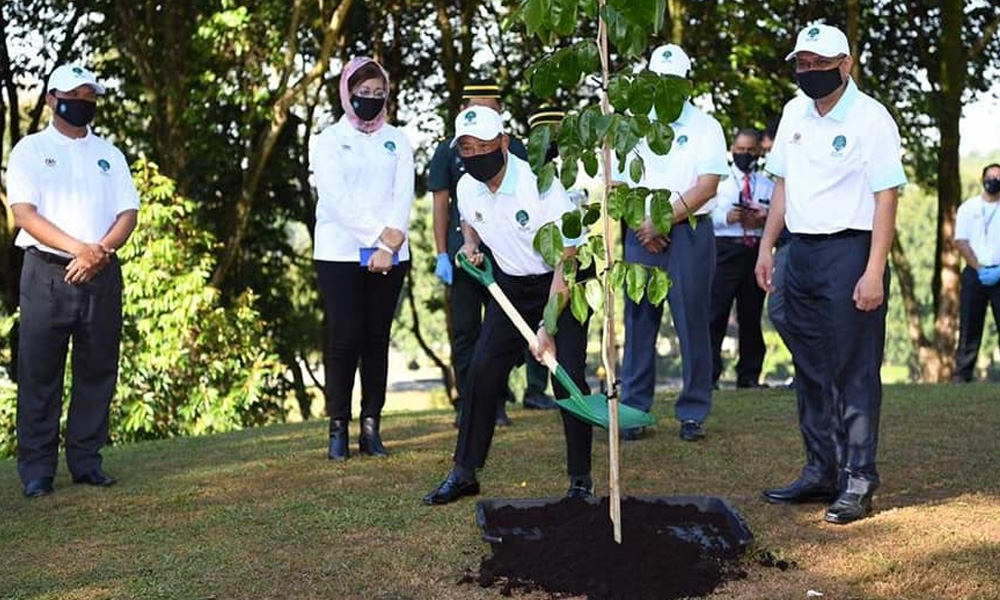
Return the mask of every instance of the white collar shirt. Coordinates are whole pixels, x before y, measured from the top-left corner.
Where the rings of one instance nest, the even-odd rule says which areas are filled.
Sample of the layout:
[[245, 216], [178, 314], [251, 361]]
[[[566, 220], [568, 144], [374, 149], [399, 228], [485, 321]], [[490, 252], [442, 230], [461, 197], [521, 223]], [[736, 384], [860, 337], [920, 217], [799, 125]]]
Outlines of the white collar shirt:
[[[82, 138], [68, 138], [50, 124], [47, 128], [20, 140], [11, 151], [7, 172], [7, 183], [9, 204], [33, 204], [38, 214], [72, 237], [85, 243], [99, 243], [109, 231], [120, 213], [139, 209], [139, 198], [125, 157], [115, 146], [90, 131]], [[36, 247], [45, 251], [70, 256], [67, 252], [43, 245], [26, 231], [22, 229], [14, 242], [19, 248]]]
[[[628, 174], [628, 164], [615, 164], [614, 180], [632, 187], [645, 187], [651, 189], [664, 189], [682, 194], [694, 186], [700, 176], [712, 174], [727, 178], [730, 172], [727, 159], [728, 150], [722, 128], [718, 121], [694, 106], [689, 102], [685, 102], [680, 117], [670, 125], [674, 133], [674, 139], [668, 154], [658, 155], [650, 149], [645, 139], [641, 140], [628, 158], [628, 163], [636, 153], [643, 161], [645, 171], [639, 182], [634, 182]], [[697, 215], [709, 215], [715, 206], [715, 199], [711, 199], [696, 211]], [[646, 213], [649, 214], [651, 198], [646, 199]], [[655, 112], [650, 116], [655, 120]]]
[[981, 194], [968, 199], [959, 206], [956, 218], [955, 233], [955, 239], [967, 241], [980, 264], [984, 266], [995, 266], [1000, 265], [1000, 214], [997, 214], [1000, 207], [1000, 201], [994, 202], [986, 202]]
[[[399, 230], [408, 236], [411, 209], [415, 191], [414, 163], [412, 146], [402, 129], [387, 124], [370, 134], [356, 130], [345, 117], [312, 139], [309, 162], [318, 197], [314, 243], [314, 259], [323, 261], [360, 263], [360, 249], [374, 247], [383, 229], [387, 227]], [[400, 261], [410, 260], [408, 238], [399, 251]]]
[[850, 229], [870, 231], [873, 226], [876, 192], [905, 185], [906, 179], [901, 160], [901, 144], [897, 126], [884, 106], [860, 90], [851, 79], [839, 101], [827, 115], [819, 116], [812, 99], [800, 95], [786, 103], [766, 169], [785, 181], [786, 225], [791, 233], [828, 234]]
[[[577, 209], [557, 178], [546, 192], [538, 192], [537, 180], [528, 163], [509, 152], [507, 168], [501, 184], [494, 194], [487, 186], [467, 173], [460, 178], [456, 190], [459, 210], [463, 221], [474, 229], [484, 243], [490, 248], [498, 266], [503, 273], [513, 276], [540, 275], [553, 271], [534, 248], [534, 237], [538, 230], [547, 223], [561, 222], [563, 214]], [[580, 240], [563, 240], [568, 245], [578, 244]]]
[[[712, 212], [713, 227], [716, 237], [742, 237], [746, 236], [761, 237], [764, 228], [745, 230], [739, 222], [728, 224], [727, 215], [735, 206], [740, 204], [743, 187], [743, 182], [746, 174], [734, 166], [730, 167], [730, 176], [719, 184], [718, 191], [715, 200], [716, 205]], [[749, 174], [748, 182], [751, 202], [768, 206], [774, 186], [773, 182], [759, 170]]]

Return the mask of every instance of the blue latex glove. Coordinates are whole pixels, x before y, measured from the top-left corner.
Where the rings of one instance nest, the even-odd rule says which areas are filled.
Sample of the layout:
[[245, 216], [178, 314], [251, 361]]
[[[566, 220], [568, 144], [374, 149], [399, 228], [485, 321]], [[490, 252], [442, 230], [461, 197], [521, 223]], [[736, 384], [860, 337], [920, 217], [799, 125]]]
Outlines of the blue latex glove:
[[985, 286], [992, 286], [1000, 282], [1000, 266], [995, 266], [991, 267], [981, 267], [977, 272], [981, 283]]
[[441, 253], [437, 255], [437, 261], [435, 271], [435, 275], [443, 282], [448, 285], [451, 285], [453, 280], [453, 269], [449, 255], [446, 253]]

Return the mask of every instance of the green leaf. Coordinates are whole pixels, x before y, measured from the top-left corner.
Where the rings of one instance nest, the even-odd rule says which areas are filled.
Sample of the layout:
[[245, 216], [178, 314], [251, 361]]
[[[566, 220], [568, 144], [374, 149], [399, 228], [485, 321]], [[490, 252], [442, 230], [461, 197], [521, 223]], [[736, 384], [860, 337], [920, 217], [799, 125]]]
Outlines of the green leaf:
[[629, 164], [629, 174], [633, 182], [637, 183], [642, 179], [644, 171], [644, 162], [640, 155], [636, 155]]
[[613, 122], [613, 116], [600, 114], [595, 121], [596, 142], [594, 146], [602, 144]]
[[624, 74], [619, 74], [612, 77], [609, 82], [608, 91], [608, 98], [611, 105], [620, 110], [627, 108], [631, 85], [631, 78]]
[[579, 167], [579, 163], [577, 157], [573, 155], [564, 156], [562, 162], [562, 168], [560, 174], [560, 180], [564, 188], [569, 189], [573, 187], [577, 178]]
[[579, 238], [582, 234], [582, 223], [580, 211], [575, 209], [565, 212], [562, 216], [562, 226], [561, 231], [565, 239], [572, 240]]
[[655, 229], [660, 233], [664, 235], [669, 235], [673, 222], [673, 207], [670, 201], [671, 195], [669, 191], [663, 190], [653, 190], [650, 210], [650, 215], [651, 221]]
[[589, 244], [584, 244], [578, 247], [576, 257], [578, 261], [580, 269], [586, 269], [590, 267], [593, 262], [594, 257], [593, 252]]
[[585, 206], [586, 210], [582, 222], [583, 226], [588, 227], [597, 222], [600, 218], [601, 212], [600, 203], [592, 203]]
[[606, 260], [606, 253], [604, 243], [604, 236], [601, 234], [595, 234], [589, 237], [587, 246], [589, 246], [593, 255], [601, 260]]
[[622, 288], [625, 282], [627, 270], [626, 264], [621, 261], [615, 261], [612, 265], [608, 273], [608, 283], [614, 290], [618, 290]]
[[585, 171], [589, 177], [594, 177], [597, 175], [599, 168], [599, 164], [597, 156], [594, 151], [587, 151], [580, 157]]
[[558, 331], [558, 324], [559, 316], [566, 302], [565, 295], [561, 292], [549, 297], [543, 312], [544, 326], [550, 335], [555, 336]]
[[577, 64], [581, 71], [585, 74], [597, 71], [600, 67], [600, 58], [598, 46], [594, 40], [588, 40], [579, 43], [574, 46], [577, 56]]
[[560, 74], [558, 68], [553, 59], [541, 59], [533, 68], [530, 76], [532, 88], [536, 96], [543, 98], [550, 98], [554, 96], [559, 88], [560, 80]]
[[555, 178], [556, 170], [555, 162], [550, 162], [545, 164], [538, 173], [538, 178], [537, 185], [539, 192], [546, 192], [551, 186]]
[[626, 201], [631, 191], [625, 185], [620, 185], [613, 188], [608, 195], [607, 208], [609, 216], [616, 221], [624, 217]]
[[568, 152], [581, 153], [588, 148], [581, 140], [578, 133], [580, 115], [571, 113], [564, 117], [562, 122], [558, 129], [558, 143], [560, 152]]
[[649, 267], [650, 275], [647, 287], [647, 297], [654, 306], [660, 305], [667, 296], [670, 286], [670, 279], [665, 271], [656, 267]]
[[656, 95], [653, 102], [657, 112], [657, 119], [664, 123], [672, 123], [680, 117], [685, 102], [691, 93], [691, 85], [685, 78], [670, 75], [666, 76], [658, 76], [658, 81]]
[[564, 280], [571, 286], [575, 283], [578, 269], [578, 263], [577, 259], [575, 256], [569, 257], [562, 262], [562, 268]]
[[628, 107], [634, 116], [645, 116], [649, 114], [652, 108], [657, 86], [656, 75], [650, 72], [645, 72], [635, 77], [629, 89]]
[[597, 133], [597, 120], [601, 115], [599, 106], [591, 105], [582, 112], [577, 123], [577, 128], [581, 145], [589, 148], [595, 146], [598, 140]]
[[615, 115], [614, 132], [614, 148], [617, 153], [628, 153], [637, 146], [641, 138], [638, 131], [638, 127], [634, 124], [631, 118], [620, 115]]
[[670, 150], [674, 136], [674, 132], [671, 126], [665, 121], [656, 120], [651, 122], [646, 138], [649, 147], [656, 155], [666, 155]]
[[558, 34], [562, 36], [567, 36], [573, 34], [576, 30], [578, 22], [578, 0], [556, 0], [552, 3], [559, 6], [558, 20], [555, 29]]
[[642, 226], [646, 218], [645, 209], [645, 198], [647, 194], [641, 189], [634, 189], [629, 191], [625, 204], [624, 218], [628, 226], [633, 229], [637, 229]]
[[585, 323], [589, 315], [589, 307], [585, 291], [585, 285], [577, 283], [570, 287], [570, 306], [572, 314], [577, 320], [581, 324]]
[[528, 36], [532, 36], [543, 31], [546, 27], [547, 21], [550, 11], [551, 0], [527, 0], [521, 7], [521, 18], [525, 24]]
[[554, 223], [547, 223], [540, 228], [536, 233], [533, 242], [534, 249], [540, 254], [549, 266], [555, 267], [562, 258], [564, 247], [562, 234], [558, 226]]
[[551, 137], [552, 131], [550, 125], [546, 124], [534, 128], [529, 135], [528, 154], [529, 162], [533, 171], [538, 173], [545, 164], [545, 157], [551, 142]]
[[586, 300], [591, 309], [596, 312], [602, 309], [604, 304], [604, 290], [600, 283], [597, 279], [590, 279], [584, 284]]
[[655, 36], [660, 33], [663, 29], [665, 21], [666, 6], [666, 2], [662, 0], [657, 0], [652, 3], [654, 8], [652, 23], [652, 34]]
[[580, 8], [588, 18], [593, 19], [597, 17], [598, 9], [598, 4], [597, 0], [581, 0], [580, 4]]
[[630, 263], [628, 265], [625, 279], [626, 291], [629, 297], [636, 303], [640, 302], [644, 294], [647, 277], [647, 272], [646, 267], [640, 264]]

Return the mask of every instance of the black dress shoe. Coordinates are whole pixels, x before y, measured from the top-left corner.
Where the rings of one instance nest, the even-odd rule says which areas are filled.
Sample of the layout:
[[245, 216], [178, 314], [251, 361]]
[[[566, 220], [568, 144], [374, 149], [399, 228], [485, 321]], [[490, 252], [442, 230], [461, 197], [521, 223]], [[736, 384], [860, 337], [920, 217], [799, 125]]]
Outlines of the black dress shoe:
[[359, 451], [364, 455], [376, 457], [383, 457], [388, 455], [387, 451], [381, 441], [379, 429], [379, 419], [372, 417], [365, 417], [362, 419], [361, 432], [359, 442]]
[[424, 505], [440, 505], [453, 502], [463, 497], [478, 495], [480, 491], [480, 486], [477, 480], [460, 480], [453, 472], [434, 490], [423, 498]]
[[763, 490], [762, 495], [764, 500], [774, 503], [793, 504], [818, 502], [825, 503], [830, 502], [836, 498], [838, 493], [836, 486], [832, 483], [820, 482], [806, 480], [801, 477], [786, 487]]
[[594, 486], [591, 480], [585, 479], [571, 479], [569, 488], [566, 494], [566, 498], [583, 499], [595, 496], [594, 495]]
[[553, 410], [558, 408], [558, 406], [552, 398], [546, 394], [542, 393], [533, 393], [525, 397], [523, 403], [525, 409], [532, 410]]
[[686, 420], [681, 423], [679, 434], [680, 438], [684, 441], [696, 441], [705, 437], [705, 435], [701, 423], [693, 420]]
[[82, 483], [94, 486], [105, 487], [109, 487], [115, 484], [117, 480], [107, 475], [99, 468], [95, 468], [80, 475], [73, 476], [73, 483], [79, 484]]
[[347, 420], [339, 419], [331, 419], [329, 429], [329, 437], [328, 458], [331, 460], [345, 460], [349, 458], [349, 448], [348, 425]]
[[43, 477], [30, 480], [25, 484], [24, 491], [25, 497], [34, 498], [51, 494], [54, 490], [52, 477]]
[[835, 501], [828, 508], [825, 515], [825, 521], [836, 524], [847, 524], [869, 516], [872, 512], [871, 500], [872, 494], [855, 493], [850, 491], [846, 491], [837, 497]]
[[632, 428], [627, 428], [620, 431], [620, 439], [623, 441], [635, 441], [643, 438], [645, 434], [645, 427], [636, 427]]

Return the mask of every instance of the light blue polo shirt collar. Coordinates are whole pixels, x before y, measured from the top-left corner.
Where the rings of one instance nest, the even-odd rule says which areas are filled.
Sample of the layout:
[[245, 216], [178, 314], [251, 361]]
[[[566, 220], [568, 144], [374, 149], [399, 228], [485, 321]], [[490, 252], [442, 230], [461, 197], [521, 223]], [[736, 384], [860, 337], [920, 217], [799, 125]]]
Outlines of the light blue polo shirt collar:
[[505, 174], [500, 186], [495, 194], [489, 190], [488, 186], [483, 182], [478, 182], [481, 187], [481, 191], [494, 197], [502, 194], [507, 195], [515, 195], [517, 187], [519, 165], [514, 156], [508, 149], [507, 158], [507, 162]]
[[689, 100], [685, 100], [680, 116], [671, 124], [674, 124], [683, 126], [688, 124], [694, 114], [695, 110], [694, 106], [690, 102]]
[[[844, 122], [850, 110], [860, 93], [853, 79], [849, 77], [844, 93], [830, 112], [824, 117], [840, 122]], [[812, 117], [823, 118], [816, 109], [815, 102], [809, 102], [809, 110]]]

